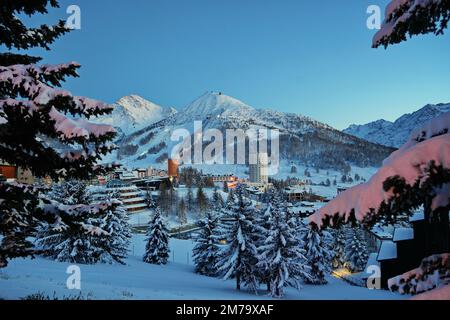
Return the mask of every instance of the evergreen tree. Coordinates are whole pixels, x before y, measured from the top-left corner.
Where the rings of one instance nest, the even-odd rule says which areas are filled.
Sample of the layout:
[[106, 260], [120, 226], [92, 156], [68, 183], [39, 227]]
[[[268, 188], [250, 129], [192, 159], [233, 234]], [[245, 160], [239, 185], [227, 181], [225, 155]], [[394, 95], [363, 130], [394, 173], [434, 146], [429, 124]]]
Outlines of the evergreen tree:
[[188, 189], [186, 201], [187, 209], [187, 211], [191, 213], [195, 210], [195, 206], [193, 193], [191, 188], [189, 187]]
[[297, 172], [297, 167], [293, 164], [292, 163], [291, 170], [291, 174], [296, 174]]
[[228, 183], [229, 182], [225, 181], [223, 183], [223, 191], [227, 193], [228, 193], [229, 189], [228, 187]]
[[345, 249], [346, 261], [346, 267], [350, 270], [354, 272], [362, 271], [366, 266], [368, 260], [368, 256], [367, 244], [365, 240], [363, 231], [360, 227], [356, 227], [349, 230], [346, 241]]
[[186, 208], [186, 204], [183, 198], [181, 198], [179, 202], [178, 209], [178, 219], [181, 225], [182, 224], [186, 224], [188, 220], [187, 219]]
[[212, 276], [217, 276], [217, 271], [216, 266], [218, 261], [219, 251], [218, 243], [220, 240], [218, 234], [219, 223], [218, 218], [214, 213], [208, 212], [206, 218], [199, 221], [200, 231], [196, 239], [196, 243], [193, 250], [193, 257], [196, 268], [195, 271], [203, 275]]
[[0, 244], [0, 268], [6, 267], [9, 259], [33, 255], [34, 251], [34, 247], [28, 238], [34, 231], [34, 227], [37, 222], [35, 217], [39, 203], [35, 195], [36, 190], [32, 187], [26, 187], [0, 183], [0, 217], [0, 234], [2, 237]]
[[168, 203], [169, 209], [169, 213], [173, 216], [178, 216], [179, 203], [179, 199], [177, 191], [174, 190], [174, 188], [170, 188], [168, 192], [169, 200], [169, 205]]
[[345, 267], [346, 256], [345, 252], [346, 240], [346, 233], [347, 229], [344, 225], [339, 228], [331, 231], [334, 239], [334, 243], [332, 247], [333, 247], [334, 254], [332, 262], [332, 268], [337, 269]]
[[243, 197], [242, 188], [238, 188], [238, 200], [229, 210], [229, 216], [233, 218], [232, 222], [221, 225], [222, 232], [219, 236], [227, 241], [227, 243], [221, 253], [217, 265], [218, 272], [223, 273], [223, 278], [228, 279], [232, 277], [236, 277], [236, 286], [237, 290], [241, 290], [241, 284], [247, 287], [251, 290], [256, 291], [258, 286], [256, 265], [257, 263], [257, 250], [255, 238], [255, 232], [257, 229], [253, 218], [255, 209], [249, 201]]
[[43, 255], [52, 259], [63, 262], [88, 264], [117, 262], [122, 263], [127, 254], [130, 235], [130, 229], [127, 223], [127, 218], [121, 203], [115, 199], [104, 199], [99, 203], [93, 203], [92, 198], [84, 182], [70, 180], [55, 186], [46, 198], [42, 199], [44, 209], [53, 211], [46, 222], [42, 221], [37, 229], [36, 240], [36, 246]]
[[208, 199], [205, 194], [202, 187], [200, 186], [197, 190], [197, 194], [196, 199], [197, 205], [199, 212], [200, 217], [203, 217], [205, 214], [209, 206]]
[[225, 204], [221, 194], [219, 192], [217, 188], [215, 188], [213, 194], [213, 203], [216, 208], [223, 208]]
[[51, 190], [47, 196], [50, 199], [62, 204], [68, 205], [85, 204], [90, 204], [93, 202], [92, 195], [88, 190], [87, 185], [84, 181], [76, 180], [67, 180], [61, 183], [53, 185]]
[[[259, 255], [259, 249], [264, 245], [266, 240], [269, 235], [269, 231], [271, 227], [273, 216], [275, 210], [272, 205], [272, 202], [268, 202], [266, 207], [262, 210], [255, 211], [256, 215], [255, 223], [259, 226], [259, 238], [257, 238], [256, 245]], [[257, 265], [257, 273], [258, 281], [267, 285], [267, 291], [271, 292], [271, 274], [269, 269], [264, 265]]]
[[153, 197], [152, 192], [151, 190], [146, 190], [145, 193], [145, 201], [149, 209], [154, 209], [156, 207], [156, 203]]
[[284, 214], [280, 212], [276, 212], [272, 217], [271, 224], [267, 237], [263, 244], [259, 249], [260, 252], [258, 266], [263, 268], [268, 272], [268, 276], [270, 280], [270, 292], [273, 297], [282, 297], [284, 293], [284, 287], [291, 286], [300, 289], [300, 279], [309, 277], [306, 257], [304, 256], [305, 250], [301, 249], [302, 245], [296, 237], [295, 230], [288, 223]]
[[[104, 174], [104, 168], [95, 165], [101, 158], [115, 147], [109, 142], [115, 137], [115, 130], [110, 126], [93, 124], [84, 119], [112, 112], [112, 106], [87, 98], [73, 96], [69, 92], [59, 89], [66, 76], [76, 77], [80, 65], [74, 62], [64, 64], [39, 66], [35, 64], [41, 58], [9, 53], [0, 53], [0, 118], [2, 119], [0, 127], [0, 160], [29, 169], [38, 177], [48, 176], [56, 180], [62, 177], [87, 179], [96, 174]], [[57, 0], [31, 2], [21, 1], [7, 1], [2, 3], [2, 18], [0, 22], [0, 43], [10, 49], [27, 49], [37, 47], [48, 49], [51, 43], [69, 30], [64, 27], [63, 20], [54, 26], [44, 25], [38, 28], [28, 28], [19, 18], [21, 14], [32, 15], [40, 13], [47, 13], [47, 6], [57, 7]], [[48, 141], [62, 144], [63, 148], [50, 147]]]
[[234, 206], [236, 199], [233, 189], [230, 189], [228, 194], [225, 206], [228, 209], [232, 208]]
[[325, 284], [328, 282], [325, 278], [330, 272], [331, 258], [332, 260], [333, 254], [329, 249], [324, 239], [324, 235], [322, 234], [326, 231], [319, 231], [314, 228], [306, 228], [308, 229], [303, 231], [303, 241], [305, 244], [307, 263], [310, 269], [309, 273], [309, 277], [305, 277], [304, 280], [306, 283], [313, 284]]
[[104, 252], [100, 260], [109, 263], [116, 262], [124, 264], [124, 260], [128, 255], [132, 234], [131, 227], [128, 221], [129, 219], [125, 208], [120, 200], [119, 201], [120, 195], [117, 193], [111, 193], [102, 202], [107, 204], [103, 218], [101, 228], [108, 233], [107, 237], [98, 239], [101, 241]]
[[154, 216], [148, 227], [147, 236], [146, 252], [143, 258], [144, 262], [152, 264], [166, 264], [168, 261], [170, 249], [169, 248], [169, 237], [167, 228], [162, 218], [159, 208], [157, 207], [155, 210]]
[[[37, 65], [42, 58], [14, 52], [36, 48], [50, 49], [50, 44], [69, 31], [62, 20], [53, 26], [44, 25], [34, 28], [27, 27], [23, 21], [25, 15], [31, 17], [37, 14], [46, 14], [48, 7], [58, 7], [57, 0], [41, 0], [37, 1], [2, 1], [0, 24], [0, 46], [6, 49], [10, 52], [0, 52], [0, 161], [30, 169], [35, 177], [49, 177], [56, 181], [62, 178], [88, 179], [96, 175], [105, 173], [107, 168], [97, 165], [103, 156], [115, 148], [110, 141], [115, 137], [115, 131], [111, 126], [95, 124], [87, 121], [90, 117], [106, 114], [112, 111], [112, 106], [87, 98], [74, 96], [69, 92], [59, 88], [66, 77], [76, 77], [80, 65], [74, 62], [56, 65]], [[58, 208], [50, 203], [41, 206], [47, 211], [35, 209], [38, 198], [39, 190], [17, 185], [6, 185], [2, 182], [0, 197], [0, 213], [0, 229], [2, 240], [0, 250], [0, 267], [6, 266], [8, 259], [32, 254], [29, 244], [24, 239], [24, 231], [32, 235], [35, 223], [48, 218], [44, 217], [59, 212]], [[2, 209], [6, 204], [15, 209], [12, 213]]]
[[160, 210], [165, 217], [168, 217], [171, 211], [171, 197], [168, 185], [164, 182], [160, 184], [160, 188], [158, 206]]

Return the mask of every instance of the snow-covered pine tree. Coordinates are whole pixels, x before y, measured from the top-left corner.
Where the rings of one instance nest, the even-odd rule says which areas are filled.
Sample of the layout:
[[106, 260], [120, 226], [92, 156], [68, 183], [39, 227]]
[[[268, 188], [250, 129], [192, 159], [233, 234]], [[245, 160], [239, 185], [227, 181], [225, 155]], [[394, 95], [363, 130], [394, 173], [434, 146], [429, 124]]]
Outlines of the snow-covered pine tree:
[[345, 266], [353, 272], [358, 272], [363, 270], [366, 266], [369, 256], [367, 247], [367, 243], [364, 236], [363, 230], [358, 226], [356, 226], [348, 230], [345, 247], [345, 255], [346, 261]]
[[52, 212], [47, 222], [41, 221], [36, 236], [36, 246], [41, 254], [58, 261], [73, 263], [92, 264], [100, 262], [107, 263], [117, 262], [122, 263], [127, 254], [130, 235], [130, 228], [127, 222], [127, 217], [122, 204], [111, 196], [104, 197], [99, 203], [94, 203], [85, 183], [80, 181], [69, 180], [54, 186], [52, 191], [46, 197], [42, 197], [42, 206], [45, 212]]
[[390, 45], [399, 43], [407, 40], [407, 36], [411, 37], [415, 35], [433, 33], [436, 35], [442, 35], [447, 27], [450, 19], [450, 1], [432, 0], [425, 1], [419, 0], [391, 0], [386, 9], [385, 20], [381, 28], [374, 37], [373, 42], [373, 47], [385, 46], [385, 48]]
[[162, 218], [161, 213], [158, 206], [155, 210], [153, 218], [149, 225], [147, 233], [147, 237], [146, 251], [142, 261], [152, 264], [166, 264], [168, 261], [170, 249], [169, 248], [169, 237], [167, 228]]
[[156, 207], [156, 203], [153, 197], [152, 192], [151, 190], [146, 190], [145, 193], [145, 201], [149, 209], [154, 209]]
[[212, 199], [213, 203], [212, 205], [216, 208], [223, 208], [225, 204], [222, 196], [219, 192], [217, 188], [215, 188], [213, 193], [213, 197]]
[[330, 272], [333, 255], [326, 242], [325, 242], [323, 233], [327, 231], [320, 231], [313, 227], [303, 229], [303, 240], [306, 252], [307, 264], [310, 269], [309, 272], [309, 276], [304, 278], [305, 283], [321, 285], [327, 283], [326, 277]]
[[160, 185], [159, 196], [157, 205], [162, 214], [166, 217], [168, 217], [171, 212], [172, 207], [170, 186], [169, 186], [164, 182], [163, 181]]
[[[270, 230], [275, 209], [273, 208], [271, 203], [267, 203], [266, 207], [261, 210], [255, 211], [255, 222], [259, 228], [259, 237], [257, 238], [256, 245], [259, 255], [260, 253], [259, 249], [264, 245], [266, 240], [269, 235], [269, 230]], [[271, 292], [271, 277], [270, 270], [264, 265], [257, 265], [257, 276], [260, 283], [266, 284], [267, 288], [267, 291]]]
[[181, 198], [178, 204], [178, 212], [177, 214], [179, 223], [181, 224], [185, 224], [188, 222], [187, 215], [187, 209], [186, 204], [183, 198]]
[[28, 256], [34, 254], [34, 247], [28, 238], [34, 231], [34, 227], [37, 221], [34, 217], [39, 203], [35, 195], [36, 191], [32, 186], [25, 187], [25, 186], [0, 183], [0, 217], [0, 235], [2, 235], [0, 250], [0, 268], [6, 267], [9, 259]]
[[196, 201], [198, 209], [198, 213], [200, 217], [204, 217], [209, 205], [209, 203], [208, 199], [203, 190], [203, 186], [199, 186], [197, 190]]
[[100, 238], [105, 238], [110, 235], [100, 227], [103, 223], [102, 219], [97, 217], [102, 215], [107, 208], [106, 204], [96, 205], [64, 205], [51, 201], [43, 205], [48, 206], [47, 211], [51, 211], [57, 218], [55, 223], [51, 224], [47, 224], [43, 223], [42, 227], [38, 229], [36, 237], [36, 246], [41, 254], [52, 259], [62, 262], [85, 264], [94, 264], [101, 261], [101, 257], [104, 253], [104, 248], [100, 245], [96, 245], [100, 242]]
[[193, 193], [192, 188], [189, 187], [188, 190], [186, 198], [187, 211], [190, 213], [192, 213], [195, 209], [194, 197]]
[[200, 231], [195, 241], [195, 245], [193, 249], [193, 259], [196, 267], [195, 271], [200, 274], [210, 276], [217, 276], [217, 271], [216, 266], [220, 250], [217, 243], [221, 240], [219, 236], [219, 220], [217, 216], [214, 212], [208, 212], [205, 219], [199, 220]]
[[227, 193], [228, 193], [229, 189], [228, 187], [228, 183], [229, 182], [225, 181], [223, 183], [223, 191]]
[[102, 223], [101, 228], [108, 233], [107, 237], [96, 238], [96, 245], [104, 249], [104, 253], [100, 256], [100, 261], [104, 263], [110, 263], [117, 262], [124, 265], [124, 261], [128, 255], [132, 234], [131, 227], [128, 221], [129, 219], [125, 208], [122, 202], [119, 200], [120, 196], [118, 193], [111, 193], [101, 202], [106, 205], [106, 206], [102, 216]]
[[230, 189], [228, 193], [227, 199], [225, 205], [226, 208], [229, 209], [233, 207], [236, 201], [236, 198], [235, 193], [233, 189]]
[[[94, 124], [88, 121], [89, 117], [106, 114], [112, 111], [111, 106], [88, 98], [73, 96], [70, 92], [60, 89], [62, 82], [69, 76], [76, 77], [79, 64], [74, 62], [56, 65], [37, 65], [41, 58], [19, 53], [11, 53], [12, 49], [16, 50], [26, 50], [38, 47], [50, 50], [49, 45], [62, 35], [68, 32], [64, 21], [60, 21], [54, 26], [43, 25], [36, 28], [27, 27], [21, 18], [25, 15], [46, 14], [48, 6], [57, 7], [59, 3], [55, 0], [39, 1], [1, 1], [0, 44], [10, 52], [0, 52], [0, 161], [30, 169], [35, 177], [50, 177], [56, 181], [60, 178], [71, 178], [86, 179], [105, 172], [105, 168], [97, 165], [98, 161], [115, 147], [111, 142], [115, 135], [115, 131], [111, 126]], [[26, 198], [35, 204], [39, 190], [32, 190], [23, 186], [15, 185], [2, 188], [0, 203], [9, 203], [15, 207], [14, 217], [10, 220], [11, 213], [2, 212], [0, 231], [3, 237], [0, 249], [1, 266], [6, 266], [6, 262], [9, 258], [31, 255], [33, 250], [22, 250], [27, 244], [22, 241], [24, 235], [18, 235], [24, 230], [31, 228], [32, 219], [42, 220], [41, 210], [34, 210], [22, 200]], [[9, 237], [12, 232], [17, 234], [14, 238]], [[55, 208], [46, 213], [56, 212]], [[44, 207], [50, 209], [49, 204]]]
[[281, 212], [275, 212], [272, 216], [270, 229], [264, 243], [258, 250], [260, 253], [258, 257], [259, 261], [257, 266], [264, 269], [268, 272], [268, 277], [270, 280], [270, 292], [271, 296], [279, 298], [283, 296], [285, 287], [290, 286], [300, 289], [300, 280], [309, 278], [307, 263], [304, 250], [296, 235], [295, 229], [292, 228], [286, 219], [286, 215]]
[[[38, 177], [48, 176], [56, 180], [62, 177], [85, 179], [104, 172], [97, 162], [115, 147], [110, 142], [115, 135], [115, 131], [111, 126], [94, 124], [84, 119], [112, 112], [112, 106], [87, 98], [74, 96], [68, 92], [59, 88], [66, 77], [76, 77], [80, 65], [74, 62], [64, 64], [39, 66], [35, 64], [40, 58], [8, 53], [0, 53], [0, 115], [1, 121], [0, 150], [0, 160], [29, 169]], [[19, 18], [20, 14], [32, 15], [47, 12], [46, 5], [57, 6], [57, 0], [25, 2], [9, 1], [2, 3], [2, 13], [0, 43], [8, 48], [23, 49], [38, 47], [49, 49], [49, 45], [60, 36], [69, 31], [61, 20], [56, 26], [44, 25], [38, 28], [27, 28]], [[51, 141], [62, 144], [62, 148], [50, 146]]]
[[337, 229], [333, 229], [330, 231], [333, 237], [334, 241], [333, 245], [332, 246], [334, 253], [333, 259], [332, 262], [332, 267], [335, 269], [343, 268], [345, 265], [346, 258], [345, 251], [346, 239], [346, 235], [348, 231], [346, 227], [345, 226], [341, 226], [341, 227]]
[[242, 283], [246, 287], [256, 292], [258, 285], [256, 265], [257, 263], [257, 250], [255, 238], [257, 227], [254, 218], [255, 209], [249, 200], [243, 197], [243, 193], [242, 188], [237, 188], [237, 201], [228, 210], [228, 216], [232, 218], [232, 221], [222, 224], [220, 238], [226, 240], [227, 243], [221, 251], [217, 264], [217, 269], [219, 273], [224, 273], [223, 278], [228, 279], [232, 277], [236, 277], [236, 288], [240, 291]]
[[54, 184], [51, 189], [47, 196], [51, 200], [67, 205], [87, 204], [91, 204], [93, 200], [92, 195], [88, 190], [86, 182], [78, 180], [72, 180], [64, 181], [58, 184]]

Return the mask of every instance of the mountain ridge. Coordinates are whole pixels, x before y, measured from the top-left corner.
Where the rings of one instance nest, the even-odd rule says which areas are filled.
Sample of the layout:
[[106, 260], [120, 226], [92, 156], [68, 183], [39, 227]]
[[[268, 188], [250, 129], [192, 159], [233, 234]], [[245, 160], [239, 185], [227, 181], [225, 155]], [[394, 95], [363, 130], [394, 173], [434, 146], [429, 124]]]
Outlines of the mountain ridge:
[[277, 129], [280, 133], [280, 159], [285, 159], [323, 168], [335, 168], [344, 169], [350, 162], [362, 166], [373, 166], [381, 164], [381, 161], [391, 153], [393, 149], [371, 143], [340, 131], [326, 124], [298, 114], [281, 112], [272, 110], [255, 108], [235, 98], [226, 95], [220, 92], [207, 92], [179, 111], [121, 137], [118, 141], [119, 149], [115, 155], [115, 159], [133, 166], [140, 166], [144, 167], [152, 163], [161, 163], [168, 159], [170, 152], [170, 147], [175, 144], [171, 139], [171, 133], [178, 129], [186, 129], [192, 133], [194, 121], [201, 119], [203, 130], [217, 129], [225, 134], [227, 129]]
[[450, 103], [441, 103], [437, 104], [428, 104], [414, 112], [405, 114], [400, 117], [393, 122], [382, 119], [361, 125], [351, 125], [342, 131], [344, 132], [365, 140], [387, 146], [397, 148], [406, 142], [411, 132], [423, 123], [442, 114], [450, 111]]

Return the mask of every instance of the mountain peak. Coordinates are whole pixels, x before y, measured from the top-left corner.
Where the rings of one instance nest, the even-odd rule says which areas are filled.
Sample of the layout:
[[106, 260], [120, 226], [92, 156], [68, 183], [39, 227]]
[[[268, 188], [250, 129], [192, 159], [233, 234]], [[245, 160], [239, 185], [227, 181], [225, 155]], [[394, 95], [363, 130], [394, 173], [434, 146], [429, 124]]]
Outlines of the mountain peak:
[[135, 94], [130, 94], [132, 95], [125, 96], [119, 99], [116, 103], [117, 104], [127, 108], [131, 107], [132, 108], [139, 108], [154, 109], [158, 109], [162, 108], [162, 107], [148, 100], [147, 100], [140, 96]]
[[172, 114], [176, 113], [176, 109], [163, 107], [145, 99], [138, 95], [134, 94], [120, 98], [114, 105], [114, 109], [112, 113], [98, 118], [99, 122], [111, 125], [124, 134], [128, 134], [166, 118]]
[[195, 117], [202, 117], [202, 118], [206, 115], [218, 115], [224, 113], [255, 110], [254, 109], [241, 101], [230, 96], [226, 95], [221, 92], [215, 92], [211, 91], [205, 93], [184, 108], [183, 112], [187, 115]]

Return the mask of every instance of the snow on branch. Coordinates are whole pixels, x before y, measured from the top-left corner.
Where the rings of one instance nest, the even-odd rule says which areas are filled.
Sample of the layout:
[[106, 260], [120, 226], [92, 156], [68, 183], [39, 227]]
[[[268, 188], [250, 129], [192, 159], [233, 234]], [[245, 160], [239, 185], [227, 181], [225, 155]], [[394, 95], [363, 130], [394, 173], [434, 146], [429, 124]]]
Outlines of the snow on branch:
[[49, 113], [49, 118], [55, 122], [55, 131], [59, 134], [61, 139], [67, 140], [69, 139], [82, 137], [88, 140], [92, 135], [96, 138], [115, 132], [115, 130], [110, 125], [96, 124], [92, 123], [84, 119], [71, 119], [59, 112], [53, 107]]
[[[385, 191], [385, 183], [389, 178], [400, 177], [406, 185], [411, 187], [419, 183], [419, 185], [427, 180], [431, 163], [449, 169], [450, 165], [450, 135], [447, 131], [450, 126], [450, 113], [447, 113], [430, 121], [414, 132], [408, 142], [384, 161], [382, 167], [368, 182], [354, 187], [342, 193], [328, 204], [309, 217], [310, 222], [321, 228], [325, 220], [330, 220], [333, 225], [333, 219], [338, 217], [347, 222], [353, 214], [357, 221], [365, 222], [372, 214], [378, 215], [382, 204], [388, 205], [395, 196], [394, 187], [390, 187]], [[444, 185], [435, 190], [437, 195], [433, 202], [432, 210], [448, 205], [450, 196], [448, 185]]]
[[53, 102], [59, 98], [65, 98], [61, 106], [62, 111], [68, 111], [74, 115], [83, 115], [89, 117], [95, 115], [101, 115], [110, 112], [113, 108], [109, 105], [99, 101], [83, 97], [74, 96], [69, 92], [65, 90], [57, 89], [51, 86], [59, 86], [66, 76], [77, 76], [76, 71], [80, 66], [77, 62], [65, 63], [67, 64], [37, 66], [33, 65], [16, 65], [5, 67], [0, 67], [0, 83], [5, 87], [9, 86], [12, 93], [16, 96], [21, 96], [30, 100], [37, 106], [43, 106]]
[[376, 34], [373, 39], [373, 47], [376, 48], [382, 45], [386, 47], [390, 44], [394, 44], [406, 40], [406, 35], [415, 35], [433, 32], [437, 35], [442, 34], [448, 23], [450, 16], [450, 5], [448, 0], [392, 0], [386, 8], [385, 15], [385, 20], [381, 28]]

